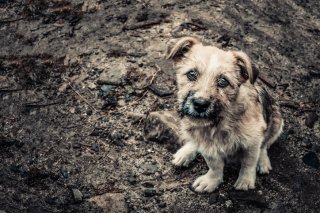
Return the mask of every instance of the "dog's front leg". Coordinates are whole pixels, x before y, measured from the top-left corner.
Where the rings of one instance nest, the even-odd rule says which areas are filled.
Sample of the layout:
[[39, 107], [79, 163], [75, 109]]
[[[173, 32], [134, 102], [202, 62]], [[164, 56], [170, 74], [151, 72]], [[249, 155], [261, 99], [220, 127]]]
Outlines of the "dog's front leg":
[[206, 161], [209, 168], [209, 170], [206, 174], [201, 176], [197, 178], [193, 184], [193, 187], [195, 191], [200, 192], [211, 192], [215, 190], [223, 180], [223, 173], [224, 163], [223, 159], [219, 156], [215, 157], [204, 157]]
[[188, 164], [194, 160], [196, 156], [197, 152], [197, 146], [195, 143], [191, 142], [188, 142], [176, 152], [173, 157], [175, 158], [172, 161], [173, 164], [177, 166], [188, 166]]
[[237, 190], [244, 190], [253, 189], [255, 188], [256, 172], [257, 163], [259, 158], [260, 150], [260, 146], [258, 145], [253, 145], [244, 150], [244, 155], [242, 159], [241, 160], [241, 167], [240, 171], [239, 176], [234, 186]]

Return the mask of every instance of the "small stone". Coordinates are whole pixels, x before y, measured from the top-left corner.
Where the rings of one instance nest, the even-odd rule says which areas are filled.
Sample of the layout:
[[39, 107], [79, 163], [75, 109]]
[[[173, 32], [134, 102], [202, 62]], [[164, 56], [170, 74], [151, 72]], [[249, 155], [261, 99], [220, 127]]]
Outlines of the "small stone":
[[156, 95], [160, 97], [164, 97], [169, 96], [173, 94], [173, 90], [172, 92], [169, 88], [166, 87], [153, 84], [152, 84], [148, 86], [148, 89], [154, 93]]
[[69, 111], [70, 111], [70, 113], [74, 114], [76, 110], [75, 109], [73, 106]]
[[273, 209], [277, 209], [279, 205], [277, 202], [271, 202], [268, 206], [269, 208], [273, 210]]
[[124, 213], [128, 212], [127, 205], [126, 203], [124, 194], [120, 193], [108, 193], [104, 194], [93, 197], [90, 198], [89, 201], [96, 204], [99, 208], [103, 209], [103, 212], [114, 213]]
[[125, 100], [121, 99], [119, 100], [118, 101], [118, 106], [122, 107], [125, 106], [126, 106], [126, 104]]
[[104, 71], [101, 73], [97, 82], [99, 84], [119, 85], [122, 85], [124, 77], [126, 76], [127, 72], [127, 70], [125, 66], [121, 64], [118, 65], [120, 66], [115, 67], [112, 69], [105, 71]]
[[102, 97], [104, 97], [110, 94], [111, 92], [114, 88], [114, 86], [110, 85], [102, 85], [99, 91], [99, 94], [98, 95]]
[[108, 108], [117, 106], [118, 102], [117, 103], [117, 98], [114, 96], [107, 96], [105, 99], [105, 101], [101, 109], [103, 110], [108, 109]]
[[132, 86], [125, 86], [125, 88], [128, 94], [132, 94], [136, 92], [135, 91]]
[[311, 112], [307, 114], [305, 121], [305, 125], [310, 128], [313, 128], [315, 123], [319, 118], [319, 116], [315, 113], [317, 112]]
[[115, 130], [111, 132], [110, 137], [110, 138], [115, 145], [122, 147], [126, 144], [124, 142], [125, 136], [126, 136], [124, 132], [120, 130]]
[[83, 195], [79, 189], [72, 189], [72, 192], [75, 203], [76, 201], [77, 203], [82, 201], [83, 199]]
[[86, 110], [86, 114], [90, 116], [90, 114], [91, 116], [93, 112], [91, 108], [89, 108]]
[[100, 151], [100, 146], [97, 144], [93, 144], [91, 148], [93, 151], [98, 152]]
[[143, 174], [146, 175], [150, 175], [155, 174], [158, 170], [158, 165], [156, 164], [151, 164], [147, 163], [145, 164], [144, 164], [140, 167], [142, 167], [144, 171]]
[[153, 188], [145, 188], [144, 191], [144, 196], [147, 197], [152, 197], [156, 195], [157, 194], [155, 189]]
[[155, 185], [151, 182], [145, 182], [141, 185], [147, 188], [153, 188], [154, 186]]
[[121, 22], [124, 23], [128, 20], [128, 16], [124, 14], [119, 16], [116, 18], [116, 19]]
[[88, 83], [88, 88], [91, 90], [97, 89], [95, 88], [97, 87], [95, 83], [91, 82]]
[[70, 177], [70, 173], [68, 169], [64, 166], [62, 166], [60, 170], [60, 172], [65, 179], [66, 177], [66, 179]]
[[232, 205], [232, 201], [231, 200], [227, 200], [225, 203], [226, 207], [230, 207]]
[[312, 167], [316, 169], [319, 169], [320, 165], [319, 159], [318, 158], [316, 154], [317, 153], [315, 153], [311, 151], [310, 151], [305, 155], [304, 155], [302, 159], [305, 164]]
[[309, 72], [310, 76], [315, 77], [316, 77], [320, 78], [320, 70], [309, 70]]

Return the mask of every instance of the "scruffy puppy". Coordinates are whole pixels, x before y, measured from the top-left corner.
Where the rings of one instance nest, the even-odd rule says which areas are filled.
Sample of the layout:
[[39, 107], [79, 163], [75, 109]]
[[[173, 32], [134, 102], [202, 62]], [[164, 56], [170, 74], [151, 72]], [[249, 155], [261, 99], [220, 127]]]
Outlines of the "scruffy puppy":
[[186, 166], [193, 160], [198, 152], [203, 156], [209, 168], [207, 173], [197, 178], [193, 184], [194, 190], [198, 192], [212, 192], [223, 180], [223, 170], [226, 159], [235, 158], [240, 159], [241, 165], [239, 176], [234, 186], [237, 190], [246, 190], [255, 188], [256, 170], [262, 174], [267, 174], [272, 169], [268, 155], [267, 150], [276, 140], [282, 132], [283, 122], [279, 107], [269, 95], [265, 89], [255, 84], [258, 73], [253, 69], [249, 58], [245, 53], [238, 51], [225, 51], [212, 46], [204, 46], [198, 39], [191, 37], [185, 37], [178, 40], [169, 42], [167, 53], [167, 58], [172, 60], [177, 68], [178, 102], [180, 106], [181, 124], [181, 138], [186, 144], [174, 154], [173, 164], [177, 166]]

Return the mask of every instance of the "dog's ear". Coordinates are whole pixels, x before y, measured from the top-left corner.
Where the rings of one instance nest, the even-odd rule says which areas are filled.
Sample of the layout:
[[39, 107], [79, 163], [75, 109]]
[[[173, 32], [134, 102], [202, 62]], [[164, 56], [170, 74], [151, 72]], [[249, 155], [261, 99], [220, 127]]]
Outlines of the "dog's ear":
[[251, 61], [247, 54], [243, 53], [245, 52], [238, 51], [234, 51], [233, 54], [237, 60], [237, 64], [240, 68], [241, 76], [244, 80], [245, 81], [249, 79], [251, 84], [254, 84], [257, 78], [259, 73], [258, 70], [253, 68]]
[[166, 58], [169, 59], [174, 60], [172, 61], [177, 62], [182, 59], [187, 52], [191, 49], [193, 45], [200, 43], [201, 42], [197, 39], [193, 37], [182, 37], [184, 38], [177, 39], [173, 39], [169, 41], [167, 45]]

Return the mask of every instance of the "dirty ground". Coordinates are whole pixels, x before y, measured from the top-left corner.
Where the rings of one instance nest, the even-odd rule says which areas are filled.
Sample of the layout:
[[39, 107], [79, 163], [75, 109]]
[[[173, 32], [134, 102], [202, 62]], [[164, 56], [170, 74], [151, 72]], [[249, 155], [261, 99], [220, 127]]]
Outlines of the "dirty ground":
[[[318, 212], [320, 207], [320, 172], [319, 168], [320, 142], [319, 106], [320, 102], [320, 2], [316, 0], [286, 0], [282, 1], [234, 0], [227, 1], [181, 0], [144, 1], [134, 0], [59, 0], [0, 0], [0, 212]], [[227, 49], [240, 49], [248, 53], [262, 74], [265, 85], [280, 102], [285, 120], [284, 132], [278, 142], [271, 148], [270, 153], [273, 170], [269, 176], [258, 176], [255, 190], [244, 192], [235, 191], [232, 186], [237, 177], [239, 166], [230, 164], [226, 167], [224, 183], [213, 193], [201, 195], [194, 193], [189, 187], [194, 179], [208, 170], [200, 155], [189, 168], [174, 168], [170, 162], [177, 143], [167, 137], [159, 142], [145, 138], [144, 127], [148, 114], [154, 111], [176, 111], [175, 96], [176, 91], [174, 71], [171, 64], [164, 60], [165, 46], [167, 40], [185, 35], [200, 36], [205, 42]]]

